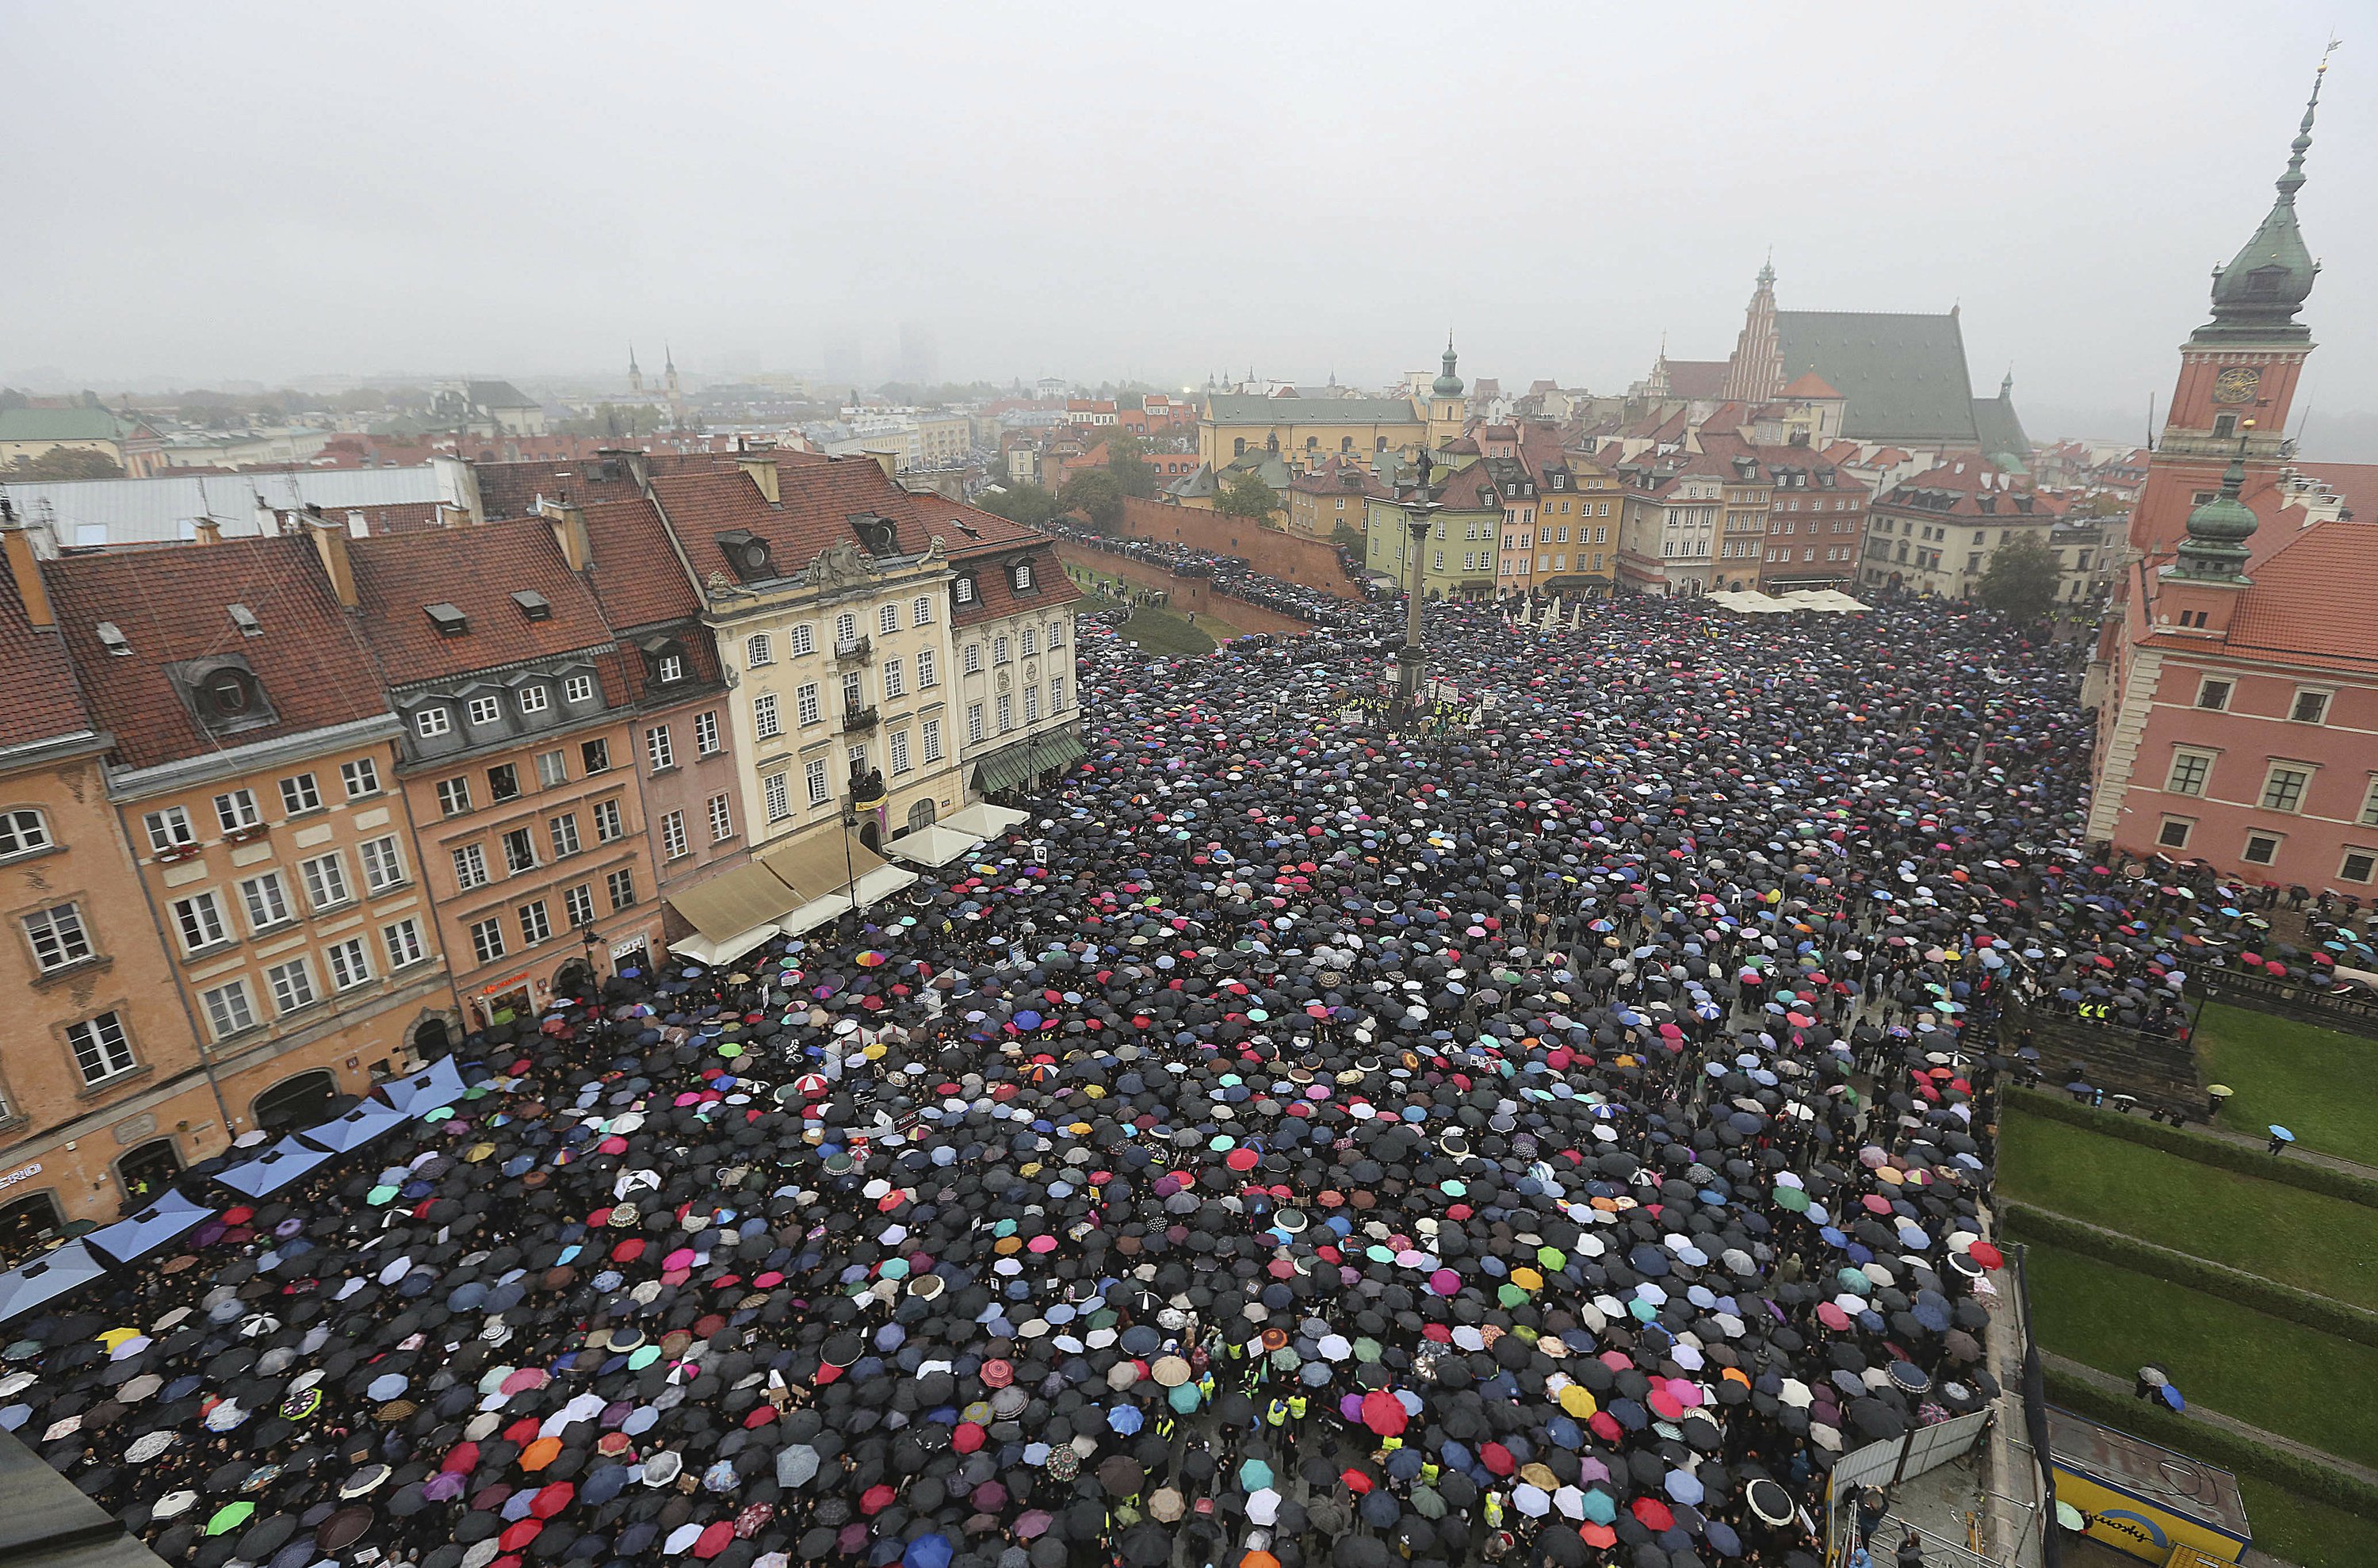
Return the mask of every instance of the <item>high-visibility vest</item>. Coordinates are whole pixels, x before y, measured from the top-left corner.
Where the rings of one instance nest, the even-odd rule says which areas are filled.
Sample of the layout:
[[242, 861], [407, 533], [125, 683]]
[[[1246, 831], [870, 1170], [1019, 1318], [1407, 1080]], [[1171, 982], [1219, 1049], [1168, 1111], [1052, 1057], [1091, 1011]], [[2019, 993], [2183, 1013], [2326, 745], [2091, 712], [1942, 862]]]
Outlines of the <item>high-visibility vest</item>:
[[1289, 1413], [1286, 1402], [1276, 1397], [1268, 1403], [1265, 1412], [1265, 1418], [1267, 1423], [1275, 1427], [1282, 1425]]

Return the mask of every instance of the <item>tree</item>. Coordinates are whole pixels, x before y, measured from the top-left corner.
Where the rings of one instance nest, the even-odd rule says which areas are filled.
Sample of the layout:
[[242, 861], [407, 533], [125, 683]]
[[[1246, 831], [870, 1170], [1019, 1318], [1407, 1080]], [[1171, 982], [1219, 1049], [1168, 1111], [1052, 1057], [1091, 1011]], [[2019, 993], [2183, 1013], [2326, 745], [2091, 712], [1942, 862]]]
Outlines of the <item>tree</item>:
[[124, 477], [124, 468], [106, 453], [93, 450], [54, 447], [36, 457], [17, 459], [5, 470], [7, 478], [28, 481], [102, 479]]
[[981, 494], [972, 503], [980, 509], [1022, 525], [1036, 528], [1043, 527], [1057, 512], [1057, 498], [1042, 487], [1027, 482], [1016, 482]]
[[1249, 471], [1231, 476], [1222, 486], [1219, 498], [1219, 509], [1221, 513], [1260, 522], [1268, 520], [1280, 507], [1279, 496], [1258, 474]]
[[2055, 549], [2037, 533], [2026, 533], [2001, 543], [1992, 556], [1977, 585], [1977, 597], [1984, 605], [2019, 622], [2034, 622], [2048, 613], [2057, 602], [2060, 579], [2060, 563]]
[[1104, 534], [1119, 533], [1123, 522], [1125, 493], [1114, 474], [1096, 468], [1081, 470], [1069, 479], [1058, 497], [1059, 505], [1067, 512], [1079, 511], [1087, 517], [1092, 526]]
[[1117, 430], [1108, 436], [1105, 444], [1108, 456], [1107, 466], [1126, 496], [1152, 499], [1158, 491], [1159, 482], [1155, 470], [1144, 460], [1148, 446], [1139, 436], [1130, 431]]

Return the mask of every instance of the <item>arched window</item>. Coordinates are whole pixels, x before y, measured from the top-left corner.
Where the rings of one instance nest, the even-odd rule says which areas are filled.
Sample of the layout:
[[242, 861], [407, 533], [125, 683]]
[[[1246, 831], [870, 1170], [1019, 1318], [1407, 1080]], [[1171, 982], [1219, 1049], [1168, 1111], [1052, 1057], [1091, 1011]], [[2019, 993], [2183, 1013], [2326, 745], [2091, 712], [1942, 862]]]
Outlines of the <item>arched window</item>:
[[1247, 444], [1245, 438], [1235, 438], [1233, 443], [1233, 456], [1243, 455], [1246, 450]]
[[335, 1077], [327, 1069], [317, 1069], [286, 1079], [258, 1095], [251, 1104], [251, 1116], [256, 1126], [268, 1131], [292, 1130], [327, 1120], [330, 1104], [338, 1093]]
[[0, 1207], [0, 1253], [12, 1257], [30, 1250], [33, 1245], [57, 1233], [66, 1222], [52, 1192], [44, 1190], [18, 1198]]

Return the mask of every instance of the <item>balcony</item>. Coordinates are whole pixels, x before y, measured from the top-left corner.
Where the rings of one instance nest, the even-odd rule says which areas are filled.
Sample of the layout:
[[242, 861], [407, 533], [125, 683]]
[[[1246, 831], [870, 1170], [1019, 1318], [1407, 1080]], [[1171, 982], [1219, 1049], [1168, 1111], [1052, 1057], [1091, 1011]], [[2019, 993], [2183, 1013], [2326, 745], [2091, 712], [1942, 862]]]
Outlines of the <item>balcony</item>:
[[861, 731], [873, 729], [879, 721], [879, 709], [873, 706], [845, 712], [841, 727], [845, 732]]
[[861, 634], [851, 637], [837, 639], [835, 645], [835, 657], [837, 664], [865, 664], [871, 658], [871, 639], [869, 635]]

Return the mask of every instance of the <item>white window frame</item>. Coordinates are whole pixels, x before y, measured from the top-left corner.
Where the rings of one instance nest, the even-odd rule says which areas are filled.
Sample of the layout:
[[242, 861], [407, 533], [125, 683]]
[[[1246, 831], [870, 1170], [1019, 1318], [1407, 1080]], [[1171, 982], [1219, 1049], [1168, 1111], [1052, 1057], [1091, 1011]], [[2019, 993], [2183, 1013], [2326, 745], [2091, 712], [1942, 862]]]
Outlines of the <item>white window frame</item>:
[[797, 720], [803, 728], [822, 722], [822, 694], [820, 682], [805, 682], [797, 688]]
[[249, 830], [261, 825], [262, 819], [251, 790], [241, 788], [220, 793], [212, 797], [219, 826], [226, 835]]
[[926, 647], [916, 654], [917, 674], [917, 684], [919, 691], [930, 690], [938, 685], [937, 661], [934, 650]]
[[501, 699], [493, 695], [469, 698], [467, 706], [467, 721], [472, 728], [484, 728], [499, 723], [503, 718]]
[[546, 712], [550, 706], [550, 697], [545, 687], [540, 684], [532, 683], [521, 686], [517, 692], [519, 705], [523, 716]]
[[483, 964], [493, 962], [506, 956], [508, 947], [499, 916], [492, 916], [470, 924], [468, 931], [476, 962]]
[[804, 773], [805, 784], [809, 803], [812, 806], [824, 803], [832, 797], [828, 764], [823, 758], [813, 758], [805, 763]]
[[765, 693], [752, 698], [752, 710], [755, 737], [761, 740], [772, 739], [781, 734], [782, 730], [777, 696], [773, 693]]
[[[251, 935], [278, 929], [294, 923], [297, 918], [294, 904], [277, 869], [267, 869], [236, 883], [243, 911]], [[270, 918], [259, 919], [259, 909]], [[278, 914], [271, 913], [277, 906]]]
[[382, 926], [380, 933], [384, 951], [387, 955], [391, 972], [422, 961], [426, 956], [417, 920], [408, 917]]
[[223, 914], [221, 899], [213, 889], [196, 889], [171, 903], [175, 933], [186, 954], [202, 952], [230, 942], [232, 933]]
[[[2291, 814], [2302, 814], [2305, 801], [2317, 770], [2317, 765], [2287, 759], [2271, 759], [2267, 766], [2264, 780], [2257, 796], [2258, 809]], [[2272, 795], [2281, 790], [2281, 775], [2300, 776], [2294, 787], [2292, 802], [2283, 804], [2274, 804]]]
[[568, 781], [566, 751], [558, 749], [538, 754], [535, 758], [535, 765], [541, 787], [549, 788], [557, 787]]
[[942, 721], [937, 718], [926, 718], [921, 722], [921, 745], [923, 761], [929, 764], [943, 761]]
[[[2216, 751], [2187, 746], [2175, 746], [2164, 790], [2166, 793], [2192, 798], [2204, 796], [2209, 788], [2211, 773], [2219, 754]], [[2200, 763], [2202, 766], [2192, 788], [2185, 786], [2180, 778], [2186, 765]]]
[[326, 946], [324, 954], [333, 993], [348, 991], [369, 983], [373, 979], [367, 946], [360, 936], [342, 938]]
[[815, 629], [811, 623], [803, 622], [794, 625], [789, 633], [790, 652], [795, 657], [810, 655], [815, 651]]
[[745, 640], [744, 657], [746, 669], [764, 667], [775, 662], [775, 657], [772, 634], [765, 633], [756, 633], [747, 636]]
[[691, 852], [682, 810], [672, 810], [662, 814], [659, 826], [665, 861], [686, 857]]
[[617, 798], [595, 802], [592, 809], [597, 844], [607, 844], [625, 837], [624, 816]]
[[712, 710], [695, 715], [694, 728], [698, 756], [706, 756], [717, 754], [722, 748], [717, 714]]
[[[2235, 695], [2235, 678], [2206, 674], [2201, 677], [2193, 706], [2202, 711], [2228, 712]], [[2216, 686], [2222, 689], [2218, 702], [2209, 703], [2205, 700], [2210, 689]]]
[[451, 717], [445, 707], [434, 705], [415, 709], [413, 716], [413, 727], [416, 737], [424, 739], [436, 739], [450, 733], [452, 728]]
[[370, 756], [348, 760], [342, 765], [342, 778], [347, 798], [353, 800], [378, 794], [381, 789], [376, 760]]
[[714, 844], [725, 841], [734, 837], [731, 794], [722, 793], [709, 798], [706, 803], [707, 818]]
[[295, 816], [323, 809], [318, 779], [313, 772], [307, 771], [280, 778], [277, 783], [284, 809], [284, 816]]
[[548, 840], [556, 860], [576, 853], [582, 847], [575, 812], [563, 812], [547, 818]]
[[403, 885], [407, 878], [401, 847], [395, 835], [361, 841], [358, 847], [366, 892], [376, 895]]
[[[2288, 722], [2316, 726], [2324, 725], [2334, 701], [2335, 692], [2333, 688], [2312, 686], [2298, 686], [2291, 695], [2288, 714]], [[2307, 699], [2317, 699], [2320, 711], [2316, 717], [2307, 718], [2300, 716], [2300, 709]]]
[[458, 890], [466, 891], [487, 886], [492, 879], [487, 865], [483, 843], [474, 843], [452, 848], [451, 860]]
[[674, 766], [673, 739], [668, 725], [647, 727], [645, 733], [646, 750], [652, 771], [656, 772], [664, 771]]
[[27, 807], [0, 811], [0, 859], [7, 859], [37, 853], [54, 847], [45, 817], [39, 809]]
[[213, 1038], [219, 1042], [258, 1028], [258, 1019], [244, 977], [235, 979], [203, 992], [200, 998]]
[[546, 901], [541, 899], [532, 900], [518, 907], [515, 912], [521, 923], [523, 947], [534, 947], [552, 938], [552, 923]]
[[897, 777], [911, 770], [908, 732], [905, 728], [893, 732], [888, 739], [888, 755], [893, 774]]
[[564, 702], [574, 704], [591, 701], [597, 695], [594, 676], [583, 674], [568, 676], [564, 683]]
[[911, 607], [911, 626], [921, 627], [933, 623], [932, 600], [931, 596], [918, 596], [913, 599]]
[[264, 972], [265, 982], [271, 994], [276, 1016], [285, 1016], [320, 1001], [322, 994], [316, 983], [308, 957], [301, 954], [284, 962], [269, 967]]
[[306, 887], [308, 905], [314, 912], [318, 913], [353, 902], [355, 895], [346, 874], [342, 854], [335, 850], [298, 862], [301, 879]]
[[[186, 809], [179, 804], [167, 806], [144, 814], [144, 827], [152, 853], [163, 854], [194, 848], [198, 840]], [[2373, 780], [2373, 800], [2378, 800], [2378, 780]]]
[[886, 602], [879, 606], [878, 621], [879, 635], [895, 635], [901, 628], [899, 608], [896, 602]]
[[763, 781], [763, 806], [767, 821], [774, 822], [784, 820], [790, 816], [788, 779], [786, 773], [779, 771], [768, 775]]

